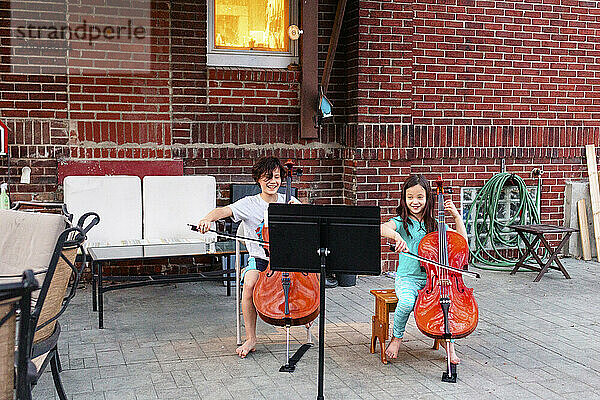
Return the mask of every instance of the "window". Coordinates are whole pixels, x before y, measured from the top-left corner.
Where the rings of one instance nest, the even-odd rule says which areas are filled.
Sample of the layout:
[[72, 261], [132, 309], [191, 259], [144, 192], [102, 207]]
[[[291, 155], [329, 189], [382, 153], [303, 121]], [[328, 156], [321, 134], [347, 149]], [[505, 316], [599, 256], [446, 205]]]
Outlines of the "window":
[[[498, 205], [496, 211], [496, 220], [505, 225], [518, 211], [518, 207], [520, 203], [519, 191], [516, 186], [505, 186], [502, 191], [498, 200]], [[469, 245], [470, 249], [475, 247], [475, 239], [473, 226], [475, 215], [469, 212], [480, 188], [468, 187], [463, 187], [461, 190], [461, 201], [463, 221], [465, 221]], [[497, 242], [492, 246], [487, 237], [487, 231], [484, 226], [479, 226], [480, 231], [479, 235], [481, 242], [485, 243], [485, 249], [490, 250], [494, 247], [497, 249], [506, 249], [511, 248], [501, 243]], [[499, 236], [505, 241], [509, 241], [516, 240], [517, 232], [507, 228]], [[527, 187], [527, 190], [532, 198], [536, 198], [537, 192], [537, 187]], [[483, 220], [479, 215], [477, 221], [481, 223]]]
[[297, 9], [293, 0], [209, 0], [208, 5], [209, 16], [208, 33], [208, 66], [230, 66], [286, 68], [291, 62], [297, 62], [297, 42], [293, 42], [289, 39], [287, 31], [290, 24], [294, 24], [297, 19]]

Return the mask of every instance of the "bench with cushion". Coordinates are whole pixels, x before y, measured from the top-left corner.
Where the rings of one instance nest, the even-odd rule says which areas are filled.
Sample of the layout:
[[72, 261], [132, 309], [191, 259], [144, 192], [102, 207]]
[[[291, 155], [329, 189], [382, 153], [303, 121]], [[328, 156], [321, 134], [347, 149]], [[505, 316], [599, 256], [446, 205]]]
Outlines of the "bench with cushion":
[[68, 210], [77, 218], [91, 209], [100, 216], [101, 222], [89, 235], [87, 247], [122, 246], [143, 244], [208, 242], [216, 240], [214, 234], [201, 235], [188, 229], [187, 223], [197, 223], [202, 217], [216, 206], [216, 182], [213, 176], [145, 176], [143, 180], [136, 176], [69, 176], [64, 179], [64, 200]]
[[[213, 176], [189, 176], [144, 176], [142, 180], [137, 176], [67, 176], [64, 180], [64, 199], [68, 209], [76, 217], [85, 210], [92, 209], [100, 215], [101, 221], [96, 230], [90, 234], [87, 243], [92, 262], [92, 301], [94, 311], [98, 311], [99, 328], [103, 328], [104, 294], [109, 291], [149, 285], [224, 279], [223, 274], [232, 273], [233, 269], [223, 271], [170, 274], [165, 274], [152, 270], [140, 275], [127, 274], [103, 276], [103, 265], [126, 260], [138, 260], [142, 265], [147, 259], [185, 256], [210, 255], [217, 257], [234, 252], [221, 243], [216, 243], [216, 233], [202, 234], [192, 231], [187, 224], [197, 224], [199, 220], [216, 206], [216, 181]], [[227, 279], [227, 295], [231, 289], [232, 277]], [[103, 285], [107, 281], [113, 281], [111, 285]]]

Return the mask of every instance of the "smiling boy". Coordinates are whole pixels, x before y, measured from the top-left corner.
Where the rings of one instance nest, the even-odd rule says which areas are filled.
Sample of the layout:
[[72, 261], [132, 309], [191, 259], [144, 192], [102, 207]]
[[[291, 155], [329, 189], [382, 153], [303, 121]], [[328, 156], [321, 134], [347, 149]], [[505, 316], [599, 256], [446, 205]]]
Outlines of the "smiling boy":
[[[262, 228], [269, 203], [285, 203], [285, 196], [277, 192], [286, 174], [284, 167], [277, 157], [263, 157], [256, 162], [252, 169], [252, 177], [260, 185], [261, 193], [256, 195], [245, 197], [228, 206], [215, 208], [199, 221], [198, 228], [203, 233], [208, 231], [212, 222], [224, 218], [231, 217], [235, 222], [243, 221], [245, 228], [245, 235], [250, 238], [258, 239], [258, 233]], [[257, 338], [256, 331], [257, 312], [253, 302], [253, 291], [261, 271], [265, 271], [268, 265], [268, 257], [261, 245], [255, 242], [247, 241], [246, 245], [249, 255], [248, 263], [245, 269], [242, 299], [242, 310], [244, 319], [246, 335], [246, 341], [236, 349], [236, 353], [243, 359], [251, 352], [255, 351]], [[299, 202], [294, 197], [291, 202]]]

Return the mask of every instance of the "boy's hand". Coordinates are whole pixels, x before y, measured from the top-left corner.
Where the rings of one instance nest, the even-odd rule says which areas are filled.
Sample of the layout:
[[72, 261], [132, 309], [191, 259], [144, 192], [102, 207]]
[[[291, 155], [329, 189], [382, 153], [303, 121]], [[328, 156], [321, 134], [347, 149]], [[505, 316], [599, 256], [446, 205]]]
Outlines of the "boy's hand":
[[206, 219], [202, 219], [198, 224], [198, 229], [200, 233], [206, 233], [210, 228], [211, 221], [210, 221]]
[[406, 241], [399, 235], [401, 234], [397, 234], [395, 238], [395, 251], [398, 252], [408, 252], [408, 247]]
[[445, 210], [448, 212], [454, 217], [460, 217], [460, 214], [451, 199], [448, 199], [444, 201]]
[[292, 197], [288, 203], [289, 204], [303, 204], [298, 200], [293, 198]]

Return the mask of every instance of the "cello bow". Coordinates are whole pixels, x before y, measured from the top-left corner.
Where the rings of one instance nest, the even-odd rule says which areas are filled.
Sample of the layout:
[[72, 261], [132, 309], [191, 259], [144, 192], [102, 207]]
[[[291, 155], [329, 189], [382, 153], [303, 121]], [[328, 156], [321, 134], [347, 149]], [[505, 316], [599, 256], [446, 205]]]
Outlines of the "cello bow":
[[[466, 270], [462, 270], [457, 268], [445, 265], [433, 260], [414, 254], [407, 251], [398, 253], [404, 256], [418, 260], [422, 262], [437, 266], [441, 268], [455, 272], [475, 279], [479, 279], [481, 277], [478, 273]], [[395, 251], [395, 247], [394, 244], [388, 243], [391, 251]]]

